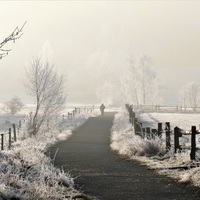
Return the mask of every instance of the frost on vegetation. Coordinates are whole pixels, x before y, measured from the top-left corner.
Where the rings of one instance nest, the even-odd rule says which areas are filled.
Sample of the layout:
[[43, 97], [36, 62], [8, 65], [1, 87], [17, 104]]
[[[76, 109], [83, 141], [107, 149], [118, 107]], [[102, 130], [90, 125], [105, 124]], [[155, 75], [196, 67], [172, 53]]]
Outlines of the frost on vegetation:
[[[197, 161], [190, 161], [190, 150], [181, 151], [175, 154], [174, 155], [173, 150], [165, 154], [165, 145], [160, 138], [151, 139], [149, 140], [145, 138], [144, 139], [139, 136], [135, 135], [134, 130], [131, 124], [129, 123], [128, 114], [126, 111], [120, 111], [115, 117], [113, 125], [111, 132], [111, 148], [119, 153], [120, 155], [127, 156], [131, 159], [137, 160], [143, 165], [145, 165], [152, 169], [156, 170], [159, 174], [168, 176], [176, 179], [180, 181], [180, 182], [189, 183], [194, 185], [200, 187], [200, 163]], [[185, 144], [190, 143], [189, 138], [180, 138], [180, 142]], [[145, 123], [148, 124], [148, 119], [152, 125], [152, 118], [148, 118], [144, 113], [145, 119]], [[181, 121], [177, 114], [175, 119], [175, 123], [179, 125]], [[153, 118], [157, 119], [155, 113]], [[162, 116], [158, 112], [159, 118]], [[196, 152], [196, 156], [200, 156], [197, 154], [200, 152]], [[181, 119], [185, 116], [181, 115]], [[165, 120], [167, 115], [165, 113]]]
[[59, 199], [76, 199], [75, 196], [81, 196], [81, 193], [74, 188], [74, 181], [70, 174], [66, 173], [62, 170], [55, 167], [54, 166], [51, 159], [45, 155], [45, 151], [49, 146], [58, 141], [67, 139], [72, 133], [72, 130], [84, 123], [90, 115], [81, 115], [76, 117], [72, 120], [68, 120], [58, 121], [52, 124], [48, 127], [49, 131], [44, 127], [39, 134], [35, 137], [29, 137], [27, 136], [25, 124], [17, 135], [22, 139], [14, 143], [11, 150], [7, 151], [2, 151], [0, 154], [0, 199], [18, 199], [23, 200], [28, 199], [32, 200], [39, 199], [43, 200], [50, 199], [54, 200]]
[[128, 116], [126, 112], [119, 112], [115, 117], [113, 126], [111, 132], [111, 148], [116, 151], [120, 153], [119, 154], [130, 157], [134, 155], [143, 156], [152, 156], [165, 153], [164, 152], [164, 150], [162, 142], [158, 137], [150, 139], [142, 138], [134, 133], [134, 130], [132, 126], [129, 122]]
[[50, 159], [43, 154], [40, 150], [36, 150], [34, 147], [35, 152], [33, 153], [28, 150], [26, 150], [27, 146], [25, 147], [19, 147], [8, 152], [3, 155], [3, 161], [1, 164], [0, 177], [1, 181], [0, 190], [1, 196], [6, 199], [16, 198], [23, 199], [70, 199], [75, 193], [79, 193], [73, 188], [74, 184], [73, 179], [67, 174], [63, 171], [59, 169], [54, 167], [51, 163]]
[[195, 185], [195, 186], [200, 187], [200, 168], [198, 168], [200, 167], [194, 168], [187, 171], [189, 172], [180, 174], [180, 182], [186, 182], [184, 183], [191, 182]]

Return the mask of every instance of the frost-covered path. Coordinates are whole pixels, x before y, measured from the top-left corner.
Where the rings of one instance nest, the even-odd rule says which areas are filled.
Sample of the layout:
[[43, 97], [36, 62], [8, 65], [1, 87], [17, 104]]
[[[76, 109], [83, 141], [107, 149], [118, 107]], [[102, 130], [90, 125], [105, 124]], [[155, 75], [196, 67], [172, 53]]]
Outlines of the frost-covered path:
[[153, 170], [149, 170], [145, 167], [140, 165], [136, 162], [127, 160], [120, 157], [110, 150], [110, 130], [115, 113], [106, 113], [104, 117], [99, 116], [94, 118], [90, 118], [87, 122], [77, 129], [70, 138], [66, 141], [61, 142], [50, 148], [52, 158], [57, 148], [59, 148], [55, 161], [55, 165], [62, 166], [65, 171], [71, 173], [73, 177], [78, 177], [75, 180], [76, 186], [84, 192], [84, 193], [102, 200], [171, 200], [195, 200], [200, 199], [200, 196], [197, 192], [198, 190], [194, 188], [190, 188], [183, 184], [177, 183], [169, 178], [157, 175]]

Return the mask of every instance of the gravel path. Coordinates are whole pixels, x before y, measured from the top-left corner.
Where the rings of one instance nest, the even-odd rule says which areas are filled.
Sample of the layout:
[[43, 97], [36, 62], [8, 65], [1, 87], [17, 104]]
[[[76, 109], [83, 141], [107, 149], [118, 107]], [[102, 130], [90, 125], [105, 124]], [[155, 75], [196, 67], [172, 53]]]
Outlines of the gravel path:
[[77, 177], [75, 181], [77, 188], [90, 196], [94, 196], [90, 199], [111, 200], [196, 200], [200, 200], [200, 196], [199, 189], [191, 187], [187, 185], [178, 183], [176, 181], [166, 177], [157, 175], [153, 170], [148, 170], [145, 166], [141, 166], [138, 162], [128, 160], [121, 158], [110, 149], [110, 130], [115, 113], [105, 113], [105, 116], [100, 116], [90, 119], [78, 129], [74, 131], [73, 135], [66, 141], [61, 142], [50, 148], [50, 154], [53, 157], [58, 147], [58, 151], [56, 155], [55, 165], [63, 168], [67, 172], [69, 171], [73, 177]]

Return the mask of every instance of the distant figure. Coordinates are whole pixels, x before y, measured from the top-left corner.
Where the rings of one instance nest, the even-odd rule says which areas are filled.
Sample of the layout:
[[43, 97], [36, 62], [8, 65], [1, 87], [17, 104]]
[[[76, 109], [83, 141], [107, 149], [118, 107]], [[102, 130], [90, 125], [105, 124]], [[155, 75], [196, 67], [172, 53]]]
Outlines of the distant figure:
[[103, 117], [104, 113], [104, 109], [106, 108], [104, 104], [102, 103], [100, 107], [101, 114]]

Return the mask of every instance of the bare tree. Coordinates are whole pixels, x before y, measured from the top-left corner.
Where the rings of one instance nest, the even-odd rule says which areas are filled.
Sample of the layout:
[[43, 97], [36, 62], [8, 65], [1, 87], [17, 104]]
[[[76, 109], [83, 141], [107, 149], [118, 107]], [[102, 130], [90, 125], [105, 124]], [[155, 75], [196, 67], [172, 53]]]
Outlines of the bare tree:
[[25, 87], [28, 94], [34, 97], [36, 105], [35, 112], [30, 115], [29, 124], [29, 131], [30, 135], [36, 135], [39, 131], [41, 127], [48, 118], [58, 113], [64, 109], [67, 94], [65, 93], [66, 79], [64, 75], [59, 75], [55, 70], [54, 66], [49, 64], [48, 62], [43, 62], [38, 58], [31, 61], [30, 67], [26, 69], [27, 79], [25, 83]]
[[193, 82], [190, 82], [186, 84], [181, 91], [183, 92], [180, 93], [183, 101], [183, 106], [186, 107], [186, 105], [190, 106], [194, 109], [192, 110], [197, 110], [195, 109], [199, 106], [200, 100], [200, 85], [197, 83]]
[[15, 96], [12, 98], [12, 99], [4, 104], [3, 109], [6, 113], [16, 114], [18, 112], [22, 109], [24, 105], [19, 97]]
[[26, 21], [20, 29], [18, 26], [17, 26], [12, 33], [1, 42], [0, 43], [0, 59], [1, 59], [7, 55], [8, 55], [8, 52], [12, 50], [10, 49], [4, 48], [7, 43], [11, 41], [15, 42], [18, 39], [23, 35], [23, 29], [26, 23]]
[[187, 103], [187, 97], [186, 92], [187, 90], [185, 85], [180, 91], [179, 94], [179, 99], [181, 103], [181, 104], [186, 111]]
[[159, 87], [158, 84], [155, 71], [152, 66], [152, 62], [150, 58], [147, 56], [142, 56], [137, 62], [131, 57], [129, 61], [129, 66], [123, 78], [122, 77], [121, 85], [123, 86], [123, 90], [122, 91], [125, 101], [130, 103], [130, 102], [137, 107], [141, 105], [150, 105], [159, 104], [159, 102], [162, 98], [161, 97], [163, 93], [163, 91], [162, 87]]
[[138, 82], [139, 84], [138, 77], [139, 79], [138, 72], [136, 62], [134, 61], [132, 57], [131, 57], [129, 61], [129, 68], [128, 72], [129, 74], [129, 78], [128, 82], [130, 85], [129, 91], [127, 92], [131, 93], [131, 95], [133, 98], [133, 102], [135, 102], [138, 108], [139, 104], [140, 106], [139, 95], [139, 87]]
[[138, 69], [138, 74], [140, 87], [141, 95], [142, 105], [146, 105], [147, 101], [150, 102], [152, 98], [152, 94], [154, 87], [154, 81], [156, 77], [155, 71], [153, 70], [152, 69], [152, 63], [151, 59], [147, 56], [142, 56], [144, 57], [141, 57]]

